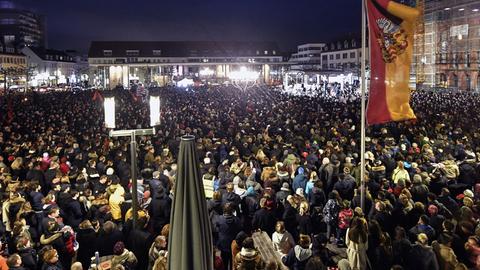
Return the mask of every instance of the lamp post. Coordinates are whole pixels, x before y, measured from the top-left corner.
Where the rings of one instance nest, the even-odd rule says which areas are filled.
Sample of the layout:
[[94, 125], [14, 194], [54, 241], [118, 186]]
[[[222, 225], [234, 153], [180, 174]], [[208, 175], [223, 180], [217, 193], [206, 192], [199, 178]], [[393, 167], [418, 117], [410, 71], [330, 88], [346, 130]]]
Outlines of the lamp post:
[[105, 97], [104, 103], [105, 125], [108, 128], [112, 129], [109, 133], [109, 137], [130, 137], [131, 172], [132, 186], [132, 199], [133, 221], [133, 227], [135, 230], [138, 217], [138, 209], [137, 166], [137, 152], [136, 154], [137, 146], [136, 137], [138, 136], [155, 135], [155, 126], [160, 124], [160, 97], [155, 95], [150, 95], [150, 124], [151, 128], [143, 129], [119, 130], [113, 130], [115, 127], [115, 97]]

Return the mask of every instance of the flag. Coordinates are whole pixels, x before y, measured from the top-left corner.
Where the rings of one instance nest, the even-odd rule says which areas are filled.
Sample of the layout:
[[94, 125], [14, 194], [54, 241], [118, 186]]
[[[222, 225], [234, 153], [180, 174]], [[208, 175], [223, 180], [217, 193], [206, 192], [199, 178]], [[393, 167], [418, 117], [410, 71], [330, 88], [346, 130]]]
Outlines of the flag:
[[367, 5], [370, 45], [370, 64], [371, 68], [369, 100], [367, 108], [367, 122], [369, 125], [397, 121], [407, 120], [416, 118], [414, 113], [409, 104], [411, 92], [409, 88], [410, 67], [413, 50], [413, 44], [415, 21], [420, 14], [417, 9], [388, 0], [366, 0]]

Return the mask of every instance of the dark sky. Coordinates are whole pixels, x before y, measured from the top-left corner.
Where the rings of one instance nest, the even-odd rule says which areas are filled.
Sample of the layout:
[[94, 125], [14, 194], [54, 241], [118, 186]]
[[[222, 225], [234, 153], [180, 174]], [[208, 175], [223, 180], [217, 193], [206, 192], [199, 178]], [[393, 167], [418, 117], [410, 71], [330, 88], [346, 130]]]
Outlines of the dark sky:
[[48, 46], [52, 48], [65, 49], [75, 49], [86, 52], [91, 40], [228, 40], [251, 41], [276, 41], [283, 50], [293, 50], [296, 45], [306, 42], [324, 41], [349, 33], [360, 32], [361, 0], [196, 0], [15, 0], [16, 4], [35, 11], [46, 16], [47, 24]]

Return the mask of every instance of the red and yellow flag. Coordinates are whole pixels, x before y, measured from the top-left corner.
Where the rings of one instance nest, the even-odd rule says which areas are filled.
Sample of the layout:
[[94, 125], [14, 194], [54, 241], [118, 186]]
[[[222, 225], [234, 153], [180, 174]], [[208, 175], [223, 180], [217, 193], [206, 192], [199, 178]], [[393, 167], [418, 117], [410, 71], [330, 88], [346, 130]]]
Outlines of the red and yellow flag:
[[370, 43], [370, 64], [371, 68], [369, 100], [367, 108], [367, 123], [370, 125], [402, 120], [415, 119], [415, 115], [409, 104], [410, 98], [409, 80], [410, 74], [410, 67], [413, 50], [413, 44], [415, 21], [420, 14], [418, 10], [414, 8], [400, 4], [390, 0], [367, 0], [368, 19]]

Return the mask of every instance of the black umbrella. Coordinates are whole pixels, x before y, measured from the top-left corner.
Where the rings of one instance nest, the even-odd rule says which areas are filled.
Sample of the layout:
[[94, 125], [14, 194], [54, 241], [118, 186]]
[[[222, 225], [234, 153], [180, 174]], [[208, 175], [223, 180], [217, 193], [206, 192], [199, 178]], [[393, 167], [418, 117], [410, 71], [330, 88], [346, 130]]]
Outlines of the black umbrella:
[[168, 250], [168, 269], [181, 270], [209, 270], [213, 269], [213, 251], [212, 236], [204, 189], [200, 172], [196, 150], [195, 141], [195, 136], [187, 135], [182, 137], [178, 158], [177, 174], [176, 178], [170, 223], [170, 228]]

